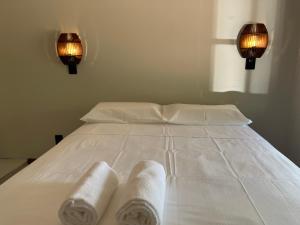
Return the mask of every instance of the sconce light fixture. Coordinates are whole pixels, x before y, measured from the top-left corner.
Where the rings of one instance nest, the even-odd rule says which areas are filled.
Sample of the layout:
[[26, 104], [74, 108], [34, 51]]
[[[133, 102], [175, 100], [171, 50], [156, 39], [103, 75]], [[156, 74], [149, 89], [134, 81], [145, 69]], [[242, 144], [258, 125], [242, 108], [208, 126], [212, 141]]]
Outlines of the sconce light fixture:
[[64, 64], [68, 66], [69, 74], [77, 74], [77, 64], [79, 64], [81, 60], [83, 52], [83, 50], [80, 38], [79, 38], [78, 34], [74, 33], [61, 33], [58, 39], [57, 44], [57, 52], [59, 57], [63, 63]]
[[255, 69], [256, 58], [260, 58], [264, 53], [268, 45], [268, 33], [267, 29], [265, 25], [261, 23], [258, 23], [254, 24], [248, 24], [244, 25], [240, 31], [238, 36], [237, 47], [240, 54], [242, 58], [246, 58], [246, 64], [245, 69], [247, 70], [251, 70]]

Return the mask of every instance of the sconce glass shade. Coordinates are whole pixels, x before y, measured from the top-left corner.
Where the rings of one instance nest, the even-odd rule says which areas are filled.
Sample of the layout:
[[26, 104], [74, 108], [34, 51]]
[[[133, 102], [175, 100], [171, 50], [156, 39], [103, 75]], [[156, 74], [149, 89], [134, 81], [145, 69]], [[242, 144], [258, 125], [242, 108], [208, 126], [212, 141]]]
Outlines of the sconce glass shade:
[[77, 43], [73, 42], [75, 43], [60, 43], [59, 45], [58, 52], [59, 56], [70, 56], [81, 57], [82, 55], [82, 48], [81, 43]]
[[260, 58], [264, 53], [268, 45], [268, 33], [267, 29], [265, 25], [260, 23], [256, 23], [258, 24], [248, 24], [244, 25], [240, 32], [238, 36], [238, 42], [237, 44], [238, 50], [240, 54], [243, 58]]
[[58, 39], [57, 44], [57, 53], [63, 64], [68, 65], [70, 74], [77, 74], [77, 70], [76, 65], [79, 64], [82, 58], [83, 53], [83, 49], [80, 38], [79, 37], [76, 33], [61, 33]]
[[237, 43], [237, 47], [240, 54], [242, 58], [246, 58], [246, 62], [245, 69], [247, 70], [251, 70], [255, 69], [256, 58], [260, 58], [264, 53], [268, 45], [268, 33], [267, 29], [265, 25], [261, 23], [258, 23], [254, 24], [247, 24], [243, 26], [238, 35]]

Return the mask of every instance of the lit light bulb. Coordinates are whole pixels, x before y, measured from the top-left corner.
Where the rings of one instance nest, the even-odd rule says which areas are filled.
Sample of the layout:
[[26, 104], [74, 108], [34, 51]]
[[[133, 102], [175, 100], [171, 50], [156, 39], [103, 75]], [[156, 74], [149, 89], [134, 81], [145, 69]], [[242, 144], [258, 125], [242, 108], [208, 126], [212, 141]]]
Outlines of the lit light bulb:
[[243, 48], [266, 48], [268, 42], [267, 35], [261, 34], [262, 35], [250, 34], [246, 34], [248, 35], [244, 35], [242, 39], [241, 46]]
[[77, 47], [76, 44], [72, 43], [67, 43], [65, 49], [66, 53], [65, 51], [65, 55], [70, 56], [72, 56], [77, 55], [78, 51], [78, 48], [75, 47]]

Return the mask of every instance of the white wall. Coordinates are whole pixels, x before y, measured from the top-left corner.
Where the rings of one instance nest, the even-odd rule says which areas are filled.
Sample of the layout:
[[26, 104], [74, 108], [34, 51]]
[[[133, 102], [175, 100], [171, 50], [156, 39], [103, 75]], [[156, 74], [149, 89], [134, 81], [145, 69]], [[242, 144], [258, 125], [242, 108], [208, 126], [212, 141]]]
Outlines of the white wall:
[[[253, 127], [269, 140], [284, 153], [288, 152], [287, 134], [288, 126], [286, 120], [289, 113], [285, 109], [291, 106], [290, 91], [293, 82], [289, 70], [293, 55], [289, 53], [291, 34], [296, 25], [286, 27], [290, 8], [286, 6], [289, 1], [281, 0], [155, 0], [151, 1], [141, 0], [93, 0], [89, 1], [69, 0], [42, 1], [28, 0], [26, 1], [5, 1], [1, 3], [0, 14], [1, 39], [0, 46], [1, 53], [0, 112], [0, 157], [21, 157], [38, 156], [54, 145], [53, 136], [58, 133], [67, 134], [80, 125], [79, 118], [99, 101], [151, 101], [161, 103], [171, 103], [175, 102], [216, 104], [231, 103], [235, 104], [254, 121]], [[249, 73], [244, 70], [244, 60], [240, 58], [235, 46], [235, 39], [242, 25], [250, 21], [266, 23], [270, 33], [271, 45], [263, 58], [257, 60], [257, 69]], [[87, 48], [87, 55], [78, 68], [79, 74], [73, 77], [67, 74], [67, 68], [61, 64], [55, 54], [55, 41], [59, 32], [79, 32]], [[221, 92], [230, 90], [239, 92]]]

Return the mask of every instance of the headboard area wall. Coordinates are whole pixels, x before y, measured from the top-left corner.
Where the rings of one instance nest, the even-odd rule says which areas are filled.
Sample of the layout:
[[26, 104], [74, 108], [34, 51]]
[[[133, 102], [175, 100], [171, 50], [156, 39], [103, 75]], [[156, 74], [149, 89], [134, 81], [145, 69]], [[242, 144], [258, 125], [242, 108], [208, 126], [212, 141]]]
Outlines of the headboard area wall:
[[[1, 71], [0, 94], [1, 106], [0, 115], [0, 157], [37, 157], [54, 145], [54, 134], [68, 134], [80, 125], [80, 117], [99, 101], [145, 101], [165, 104], [178, 102], [183, 103], [216, 104], [236, 104], [242, 112], [254, 121], [253, 127], [283, 152], [288, 155], [285, 132], [289, 126], [289, 108], [291, 104], [289, 92], [292, 85], [296, 62], [293, 57], [298, 51], [293, 49], [293, 32], [298, 16], [293, 7], [293, 1], [275, 0], [186, 0], [154, 0], [150, 1], [140, 0], [100, 0], [82, 1], [78, 0], [28, 1], [3, 1], [0, 10], [0, 44], [1, 56], [0, 67]], [[241, 27], [248, 22], [261, 22], [267, 25], [270, 37], [270, 45], [263, 57], [257, 60], [256, 69], [252, 71], [244, 70], [245, 60], [240, 57], [236, 47], [235, 41]], [[66, 68], [57, 57], [55, 44], [60, 32], [75, 32], [79, 34], [85, 50], [77, 75], [69, 75]]]

